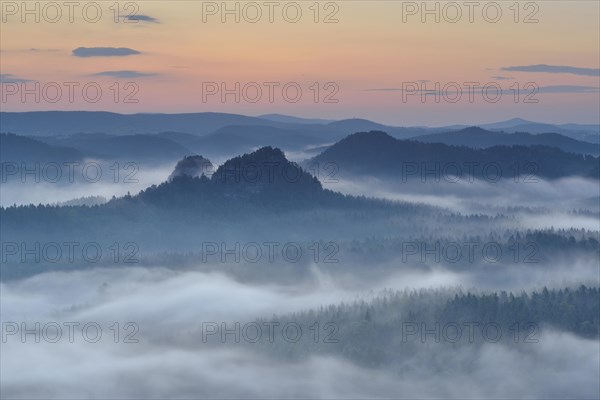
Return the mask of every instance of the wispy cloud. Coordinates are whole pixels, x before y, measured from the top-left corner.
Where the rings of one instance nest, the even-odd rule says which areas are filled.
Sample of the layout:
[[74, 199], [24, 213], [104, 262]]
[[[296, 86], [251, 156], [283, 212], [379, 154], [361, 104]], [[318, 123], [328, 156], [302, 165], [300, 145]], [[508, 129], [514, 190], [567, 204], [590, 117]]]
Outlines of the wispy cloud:
[[536, 65], [518, 66], [514, 66], [504, 67], [500, 69], [506, 71], [533, 72], [552, 73], [563, 74], [572, 74], [584, 76], [596, 76], [600, 75], [600, 69], [596, 68], [585, 68], [569, 66], [561, 66], [541, 64]]
[[499, 80], [513, 80], [514, 78], [515, 77], [499, 76], [492, 76], [492, 79]]
[[59, 49], [49, 48], [49, 49], [31, 48], [27, 49], [32, 52], [58, 52], [61, 50]]
[[127, 20], [132, 21], [138, 21], [154, 23], [159, 23], [161, 22], [157, 19], [153, 17], [145, 15], [130, 15], [126, 17]]
[[125, 56], [141, 54], [141, 52], [130, 48], [101, 47], [79, 47], [73, 50], [73, 56], [80, 57], [100, 57], [121, 56]]
[[120, 71], [104, 71], [93, 74], [92, 76], [105, 76], [119, 78], [136, 78], [154, 76], [158, 74], [152, 73], [147, 73], [130, 70], [122, 70]]

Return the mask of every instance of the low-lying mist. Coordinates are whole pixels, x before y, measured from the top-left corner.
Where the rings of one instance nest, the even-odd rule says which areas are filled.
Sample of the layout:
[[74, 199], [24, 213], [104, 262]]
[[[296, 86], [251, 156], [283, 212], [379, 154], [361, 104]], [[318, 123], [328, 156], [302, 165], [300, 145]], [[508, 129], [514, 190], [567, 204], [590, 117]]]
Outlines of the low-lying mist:
[[323, 186], [331, 190], [338, 191], [345, 194], [365, 196], [427, 204], [448, 209], [461, 214], [474, 214], [479, 213], [493, 215], [500, 213], [515, 213], [514, 209], [528, 208], [540, 215], [529, 220], [533, 229], [560, 228], [581, 228], [589, 230], [600, 230], [600, 218], [596, 217], [591, 218], [573, 217], [567, 213], [574, 210], [588, 210], [596, 215], [600, 210], [600, 194], [597, 181], [578, 177], [564, 178], [550, 181], [535, 177], [535, 181], [517, 181], [510, 179], [505, 179], [494, 182], [479, 180], [460, 179], [455, 182], [440, 180], [413, 180], [401, 181], [383, 180], [373, 177], [341, 178], [335, 177], [323, 180]]
[[[600, 376], [597, 305], [600, 210], [597, 181], [577, 178], [528, 182], [507, 179], [492, 183], [480, 180], [391, 182], [366, 177], [349, 180], [328, 176], [320, 177], [324, 187], [340, 193], [398, 201], [392, 202], [337, 196], [311, 181], [304, 201], [297, 186], [283, 186], [279, 193], [265, 192], [281, 202], [253, 201], [254, 187], [243, 185], [227, 192], [199, 180], [181, 179], [132, 199], [128, 196], [101, 207], [28, 207], [3, 209], [0, 319], [2, 323], [1, 392], [8, 398], [222, 398], [598, 398]], [[140, 166], [134, 177], [121, 175], [115, 180], [110, 163], [104, 163], [105, 178], [93, 183], [80, 179], [67, 183], [9, 181], [2, 184], [0, 206], [19, 204], [57, 204], [72, 200], [96, 202], [135, 193], [167, 180], [175, 165]], [[404, 322], [468, 318], [476, 315], [484, 322], [501, 321], [505, 336], [500, 341], [452, 342], [429, 339], [404, 343]], [[257, 322], [296, 322], [303, 340], [252, 341], [231, 330], [237, 322], [245, 327]], [[516, 317], [518, 331], [523, 323], [541, 321], [536, 341], [514, 341], [508, 328]], [[411, 307], [386, 295], [403, 292], [412, 300]], [[103, 254], [96, 259], [82, 250], [92, 243]], [[283, 250], [289, 244], [303, 256], [296, 259]], [[244, 250], [259, 249], [260, 262]], [[77, 242], [73, 259], [66, 245]], [[272, 257], [265, 244], [277, 244]], [[297, 151], [289, 156], [298, 160], [306, 155]], [[225, 161], [215, 157], [214, 166]]]
[[110, 200], [113, 196], [120, 197], [129, 193], [133, 195], [152, 185], [164, 182], [173, 170], [175, 163], [162, 165], [143, 165], [131, 163], [118, 163], [110, 161], [87, 160], [82, 164], [87, 170], [62, 168], [57, 172], [46, 172], [41, 166], [36, 173], [18, 173], [10, 179], [3, 179], [0, 185], [1, 192], [0, 199], [0, 206], [5, 207], [13, 205], [44, 204], [54, 204], [91, 196], [100, 196]]
[[[454, 287], [463, 283], [457, 274], [439, 273], [399, 275], [369, 286], [356, 281], [337, 281], [315, 269], [312, 281], [294, 287], [274, 284], [254, 285], [238, 282], [218, 273], [180, 272], [159, 268], [127, 268], [123, 269], [95, 269], [65, 273], [49, 273], [22, 280], [1, 284], [3, 336], [2, 351], [2, 393], [9, 398], [359, 398], [479, 398], [483, 397], [580, 398], [598, 398], [597, 386], [599, 346], [597, 341], [582, 338], [569, 333], [546, 330], [537, 343], [526, 344], [488, 343], [478, 346], [468, 344], [457, 348], [443, 343], [423, 343], [418, 352], [397, 355], [402, 369], [367, 367], [352, 362], [343, 357], [324, 354], [309, 354], [298, 361], [271, 356], [271, 349], [237, 346], [233, 342], [214, 346], [203, 341], [199, 327], [203, 322], [228, 323], [253, 321], [257, 318], [286, 314], [359, 299], [370, 300], [381, 289]], [[34, 334], [5, 336], [4, 324], [8, 322], [24, 322], [30, 331], [36, 324], [77, 322], [72, 343], [65, 336], [54, 344], [43, 339], [36, 344]], [[103, 338], [93, 343], [82, 338], [80, 326], [93, 321], [102, 329]], [[126, 323], [135, 323], [139, 329], [132, 337], [139, 342], [124, 341]], [[115, 321], [122, 336], [115, 342]]]

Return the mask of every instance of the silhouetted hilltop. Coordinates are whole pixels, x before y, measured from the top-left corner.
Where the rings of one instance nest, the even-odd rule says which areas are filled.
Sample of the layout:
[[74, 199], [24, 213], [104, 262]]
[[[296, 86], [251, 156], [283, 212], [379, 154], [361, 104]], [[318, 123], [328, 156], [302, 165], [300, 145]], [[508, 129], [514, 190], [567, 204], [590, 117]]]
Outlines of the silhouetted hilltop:
[[252, 153], [236, 157], [227, 161], [216, 170], [209, 179], [206, 175], [194, 178], [188, 174], [180, 174], [169, 181], [157, 186], [152, 186], [131, 199], [147, 203], [174, 206], [188, 206], [192, 204], [206, 203], [212, 206], [221, 206], [226, 203], [241, 201], [240, 205], [263, 205], [286, 204], [293, 207], [312, 203], [316, 204], [341, 196], [324, 190], [319, 181], [296, 164], [288, 161], [280, 148], [264, 147]]
[[290, 189], [294, 187], [303, 187], [304, 189], [321, 190], [321, 185], [318, 180], [306, 172], [299, 166], [295, 163], [288, 161], [283, 152], [279, 149], [268, 146], [259, 149], [252, 153], [236, 157], [229, 160], [219, 167], [213, 176], [213, 182], [230, 185], [251, 185], [266, 186], [293, 185]]
[[173, 171], [168, 178], [169, 181], [171, 181], [176, 177], [184, 175], [191, 177], [200, 177], [203, 175], [209, 176], [214, 172], [214, 168], [212, 163], [207, 159], [199, 155], [194, 155], [192, 156], [188, 156], [179, 161], [176, 165]]

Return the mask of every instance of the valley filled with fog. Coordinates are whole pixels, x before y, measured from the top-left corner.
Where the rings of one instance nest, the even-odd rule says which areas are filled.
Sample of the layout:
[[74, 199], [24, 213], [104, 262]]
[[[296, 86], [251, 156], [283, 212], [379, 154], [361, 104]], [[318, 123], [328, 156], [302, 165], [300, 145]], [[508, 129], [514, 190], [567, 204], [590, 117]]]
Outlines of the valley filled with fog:
[[525, 1], [182, 1], [0, 1], [0, 400], [267, 400], [600, 399], [600, 2], [587, 0]]
[[[584, 141], [576, 132], [561, 138], [517, 135], [501, 128], [396, 128], [372, 123], [373, 129], [363, 130], [365, 120], [305, 123], [237, 116], [246, 126], [224, 120], [198, 132], [167, 132], [156, 122], [122, 133], [46, 132], [43, 124], [31, 127], [5, 112], [2, 139], [0, 307], [2, 323], [1, 391], [10, 398], [598, 398], [600, 367], [600, 200], [598, 144]], [[482, 140], [471, 147], [463, 143], [476, 136]]]

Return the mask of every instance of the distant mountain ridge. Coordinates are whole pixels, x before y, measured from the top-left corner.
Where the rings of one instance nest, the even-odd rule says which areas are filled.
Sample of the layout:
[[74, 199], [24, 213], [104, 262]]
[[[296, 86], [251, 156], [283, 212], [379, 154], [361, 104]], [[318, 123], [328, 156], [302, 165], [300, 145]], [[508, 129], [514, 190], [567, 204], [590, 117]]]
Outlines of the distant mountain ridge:
[[528, 146], [539, 145], [559, 148], [564, 151], [585, 154], [590, 154], [596, 156], [600, 154], [600, 145], [577, 140], [572, 138], [555, 133], [542, 133], [534, 135], [526, 132], [506, 133], [502, 133], [486, 130], [479, 127], [469, 127], [462, 130], [442, 133], [436, 133], [417, 136], [410, 139], [422, 142], [433, 143], [440, 143], [478, 148], [484, 148], [502, 145], [506, 146], [517, 145]]
[[[96, 112], [82, 111], [45, 111], [41, 112], [0, 112], [0, 131], [17, 133], [36, 136], [61, 135], [70, 135], [80, 133], [105, 133], [115, 135], [128, 135], [154, 133], [173, 131], [203, 135], [211, 133], [217, 129], [231, 124], [244, 125], [264, 125], [267, 121], [263, 119], [234, 114], [218, 113], [152, 114], [122, 114], [100, 111]], [[271, 124], [281, 124], [272, 120]]]
[[518, 118], [491, 124], [482, 124], [478, 135], [460, 131], [471, 127], [466, 126], [438, 127], [402, 127], [390, 126], [359, 118], [353, 118], [334, 121], [296, 117], [277, 114], [268, 114], [258, 117], [221, 113], [157, 114], [121, 114], [106, 112], [66, 111], [51, 111], [47, 112], [0, 112], [0, 132], [10, 132], [31, 137], [55, 146], [74, 148], [88, 157], [118, 159], [140, 162], [173, 162], [187, 155], [200, 154], [214, 160], [223, 160], [241, 153], [251, 152], [263, 146], [276, 146], [297, 161], [316, 155], [318, 150], [325, 148], [355, 132], [382, 131], [395, 138], [460, 145], [479, 148], [501, 145], [542, 145], [555, 147], [568, 152], [597, 155], [600, 136], [598, 125], [563, 124], [559, 125], [541, 124]]
[[50, 162], [59, 163], [79, 161], [86, 159], [109, 160], [121, 160], [129, 162], [150, 163], [159, 163], [175, 161], [186, 155], [193, 154], [191, 150], [171, 140], [151, 135], [133, 135], [115, 136], [104, 134], [79, 134], [67, 137], [29, 137], [4, 133], [0, 135], [1, 155], [0, 162], [35, 163], [46, 163]]
[[26, 163], [30, 164], [35, 163], [60, 162], [74, 162], [82, 160], [85, 156], [82, 152], [72, 147], [66, 146], [55, 146], [33, 139], [26, 137], [8, 133], [0, 133], [0, 162], [5, 163], [11, 162], [14, 163]]
[[164, 132], [174, 132], [204, 136], [215, 133], [222, 128], [230, 126], [262, 126], [299, 131], [303, 134], [337, 140], [353, 132], [383, 128], [394, 136], [407, 137], [427, 133], [437, 132], [441, 128], [401, 127], [388, 126], [361, 119], [351, 119], [315, 124], [313, 120], [284, 116], [260, 118], [234, 114], [205, 112], [201, 113], [171, 114], [121, 114], [106, 112], [69, 111], [46, 111], [42, 112], [0, 112], [0, 131], [32, 136], [47, 136], [102, 133], [114, 135], [157, 134]]
[[600, 143], [600, 124], [575, 124], [571, 123], [565, 124], [554, 124], [534, 122], [519, 118], [514, 118], [509, 120], [495, 123], [478, 125], [482, 128], [489, 130], [508, 133], [525, 132], [533, 134], [554, 133], [560, 134], [571, 138], [596, 144]]
[[[0, 112], [0, 131], [32, 136], [67, 135], [82, 133], [105, 133], [115, 135], [126, 135], [171, 132], [189, 133], [200, 136], [210, 134], [223, 127], [232, 125], [245, 126], [268, 126], [289, 129], [297, 129], [302, 128], [302, 132], [315, 132], [346, 135], [355, 132], [377, 130], [382, 130], [397, 138], [406, 138], [420, 134], [433, 133], [465, 128], [469, 125], [442, 126], [438, 127], [410, 126], [406, 127], [385, 125], [364, 119], [356, 118], [337, 120], [303, 118], [278, 114], [267, 114], [257, 117], [234, 114], [210, 112], [165, 114], [153, 113], [122, 114], [101, 111], [34, 111], [30, 112]], [[482, 129], [510, 132], [520, 131], [534, 134], [541, 133], [558, 133], [581, 140], [591, 141], [597, 143], [600, 136], [600, 124], [551, 124], [534, 122], [518, 118], [487, 124], [478, 124]]]
[[75, 148], [89, 157], [93, 158], [113, 160], [123, 160], [146, 163], [151, 162], [161, 162], [177, 160], [186, 155], [193, 154], [193, 151], [182, 145], [166, 138], [153, 135], [144, 135], [140, 134], [119, 136], [103, 134], [77, 134], [67, 137], [41, 137], [36, 139], [55, 146], [62, 146], [67, 145]]
[[279, 114], [265, 114], [257, 117], [263, 119], [272, 121], [283, 122], [295, 123], [310, 124], [327, 124], [335, 121], [333, 120], [327, 119], [305, 118], [287, 115]]

